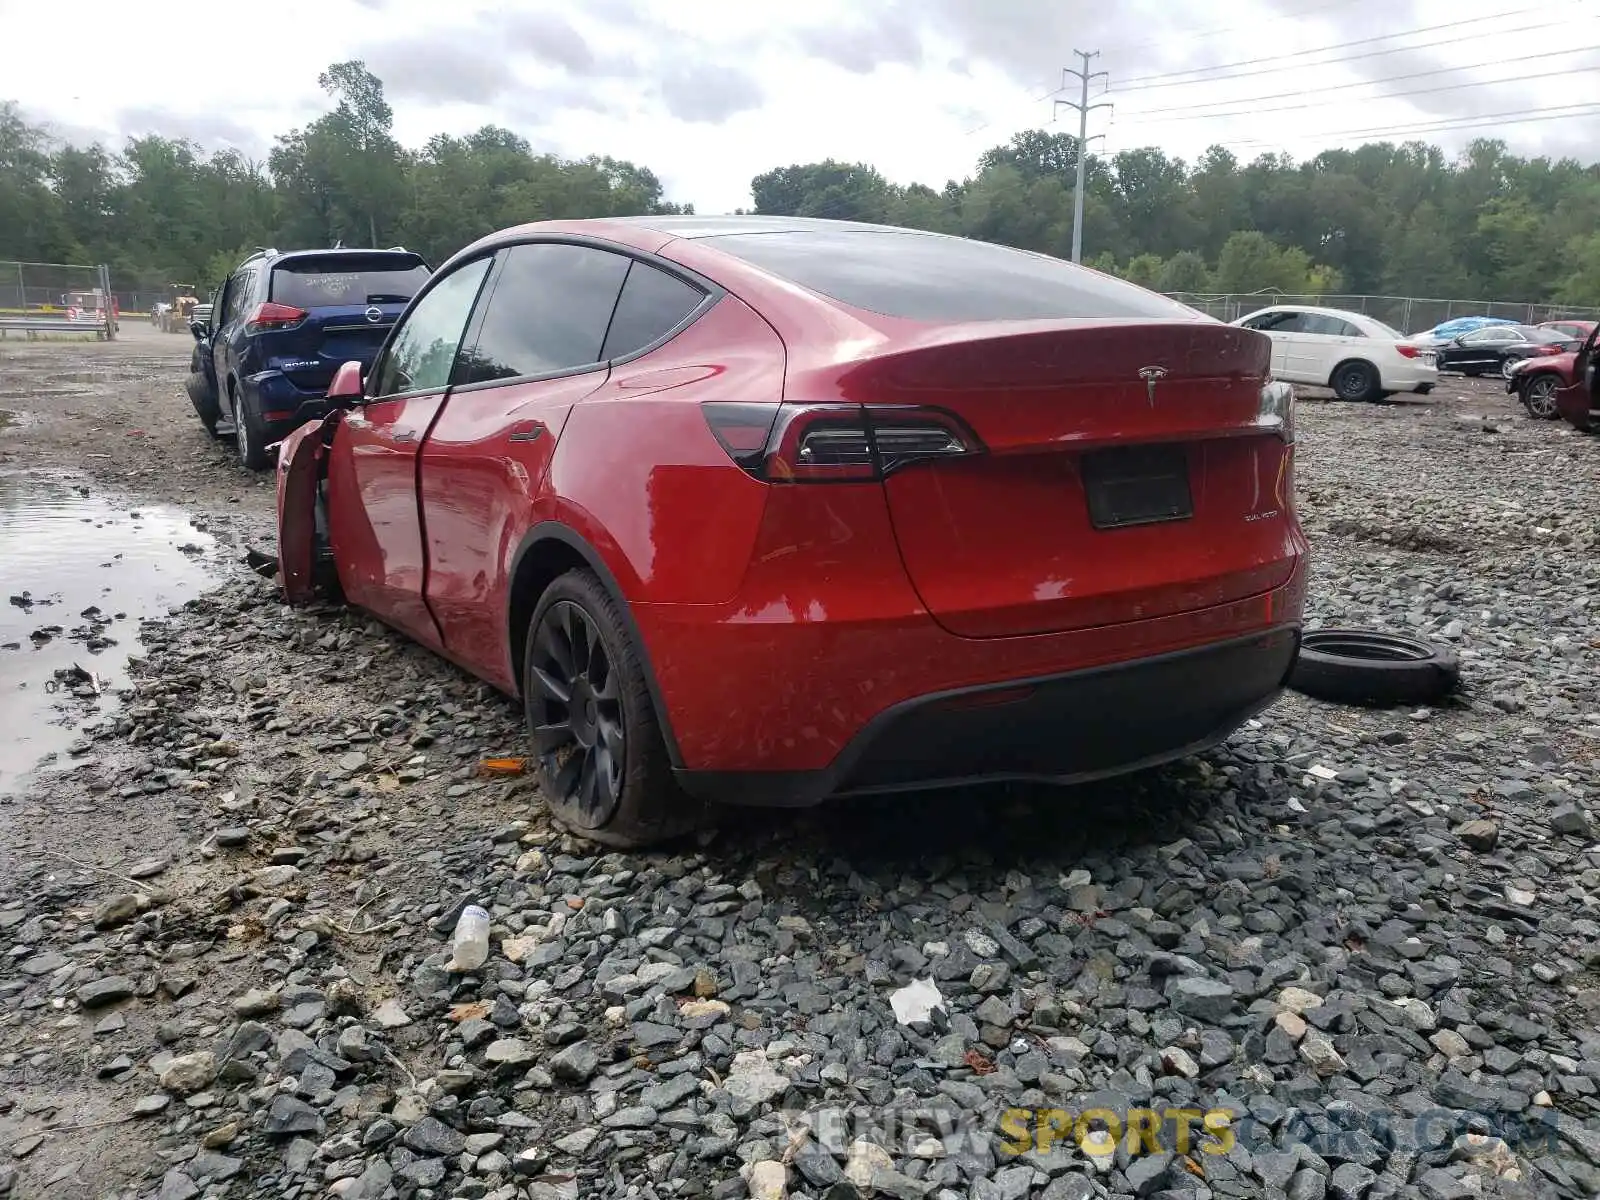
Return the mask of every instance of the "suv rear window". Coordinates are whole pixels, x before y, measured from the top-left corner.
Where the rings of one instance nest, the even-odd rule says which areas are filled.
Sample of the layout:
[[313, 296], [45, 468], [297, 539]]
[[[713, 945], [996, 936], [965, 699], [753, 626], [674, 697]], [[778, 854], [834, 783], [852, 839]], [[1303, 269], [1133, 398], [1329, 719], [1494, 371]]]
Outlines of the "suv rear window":
[[1047, 256], [993, 244], [911, 231], [807, 230], [706, 237], [702, 242], [768, 272], [853, 307], [887, 316], [924, 321], [965, 321], [1067, 318], [1194, 318], [1200, 315], [1186, 306], [1132, 284]]
[[269, 300], [301, 308], [399, 303], [408, 302], [430, 276], [429, 268], [416, 255], [370, 256], [356, 257], [326, 257], [292, 259], [273, 268]]

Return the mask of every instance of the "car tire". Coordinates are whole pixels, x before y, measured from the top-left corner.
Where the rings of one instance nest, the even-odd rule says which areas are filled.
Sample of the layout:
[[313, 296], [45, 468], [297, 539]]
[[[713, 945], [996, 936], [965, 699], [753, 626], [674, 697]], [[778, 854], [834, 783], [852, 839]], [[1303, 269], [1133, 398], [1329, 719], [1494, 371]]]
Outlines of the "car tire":
[[1377, 370], [1369, 363], [1357, 360], [1340, 363], [1332, 372], [1329, 385], [1340, 400], [1356, 402], [1376, 400], [1381, 394], [1381, 383]]
[[1550, 373], [1539, 373], [1525, 380], [1519, 390], [1522, 402], [1530, 417], [1542, 420], [1552, 420], [1559, 417], [1555, 396], [1561, 385], [1560, 377]]
[[1512, 377], [1514, 368], [1517, 364], [1517, 360], [1510, 357], [1506, 357], [1501, 360], [1498, 368], [1500, 376], [1505, 380], [1509, 381]]
[[533, 772], [553, 819], [574, 834], [613, 848], [634, 848], [680, 836], [696, 828], [706, 816], [705, 806], [682, 791], [675, 778], [641, 658], [618, 603], [592, 571], [576, 569], [559, 576], [542, 594], [530, 621], [521, 677]]
[[214, 438], [218, 437], [217, 426], [221, 418], [220, 406], [214, 395], [205, 395], [202, 388], [197, 388], [192, 377], [186, 387], [191, 403], [205, 430]]
[[1418, 639], [1368, 630], [1328, 629], [1304, 634], [1288, 686], [1311, 697], [1343, 704], [1374, 707], [1436, 703], [1448, 695], [1459, 685], [1459, 659], [1453, 650]]
[[265, 470], [270, 464], [270, 458], [265, 447], [266, 433], [251, 413], [237, 386], [230, 381], [229, 390], [238, 456], [242, 466], [251, 471], [257, 472]]

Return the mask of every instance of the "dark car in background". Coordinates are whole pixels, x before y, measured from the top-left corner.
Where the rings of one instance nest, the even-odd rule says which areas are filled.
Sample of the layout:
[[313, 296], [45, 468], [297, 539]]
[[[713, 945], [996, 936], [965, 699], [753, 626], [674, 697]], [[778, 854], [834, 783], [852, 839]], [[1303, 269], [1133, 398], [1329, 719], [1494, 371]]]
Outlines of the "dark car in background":
[[318, 408], [337, 367], [355, 360], [369, 367], [397, 318], [431, 273], [421, 256], [398, 247], [389, 249], [262, 250], [244, 261], [219, 288], [209, 321], [191, 326], [197, 340], [187, 389], [198, 415], [214, 436], [234, 436], [242, 464], [258, 471], [269, 465], [269, 448], [306, 418], [323, 415]]
[[1582, 340], [1554, 331], [1526, 325], [1495, 324], [1461, 334], [1436, 348], [1438, 370], [1476, 376], [1493, 372], [1509, 379], [1514, 365], [1525, 359], [1553, 355], [1576, 349]]

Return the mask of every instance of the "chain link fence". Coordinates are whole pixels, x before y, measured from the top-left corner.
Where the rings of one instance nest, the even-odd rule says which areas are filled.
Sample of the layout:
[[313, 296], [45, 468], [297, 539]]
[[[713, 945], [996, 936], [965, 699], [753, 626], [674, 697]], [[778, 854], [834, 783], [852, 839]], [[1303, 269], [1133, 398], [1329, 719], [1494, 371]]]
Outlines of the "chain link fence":
[[1405, 334], [1422, 333], [1449, 319], [1470, 316], [1488, 316], [1519, 323], [1533, 324], [1562, 318], [1600, 320], [1600, 308], [1558, 305], [1371, 295], [1292, 295], [1271, 291], [1246, 294], [1171, 293], [1172, 298], [1223, 321], [1231, 321], [1251, 312], [1274, 305], [1305, 305], [1353, 311], [1368, 315]]
[[0, 337], [14, 331], [30, 337], [41, 333], [66, 332], [93, 333], [108, 340], [116, 336], [120, 307], [111, 290], [109, 271], [105, 265], [85, 265], [0, 262]]

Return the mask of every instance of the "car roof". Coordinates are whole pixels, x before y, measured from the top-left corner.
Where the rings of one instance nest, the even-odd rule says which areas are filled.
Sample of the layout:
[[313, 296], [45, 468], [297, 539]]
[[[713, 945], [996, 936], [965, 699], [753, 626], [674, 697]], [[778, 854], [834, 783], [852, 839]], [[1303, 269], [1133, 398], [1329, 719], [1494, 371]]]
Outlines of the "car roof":
[[422, 255], [403, 247], [332, 247], [316, 249], [304, 249], [282, 252], [267, 256], [267, 260], [275, 265], [281, 263], [307, 258], [315, 258], [333, 256], [378, 256], [389, 255], [415, 258], [421, 261]]
[[1287, 311], [1310, 313], [1345, 318], [1355, 318], [1365, 320], [1377, 320], [1369, 315], [1360, 312], [1320, 306], [1285, 303], [1266, 306], [1249, 315], [1257, 315], [1264, 312]]

